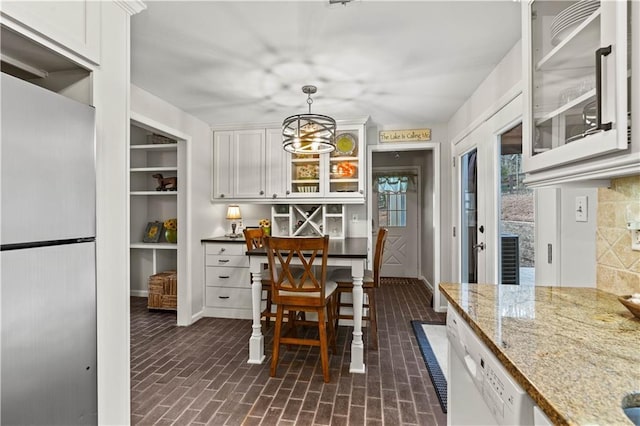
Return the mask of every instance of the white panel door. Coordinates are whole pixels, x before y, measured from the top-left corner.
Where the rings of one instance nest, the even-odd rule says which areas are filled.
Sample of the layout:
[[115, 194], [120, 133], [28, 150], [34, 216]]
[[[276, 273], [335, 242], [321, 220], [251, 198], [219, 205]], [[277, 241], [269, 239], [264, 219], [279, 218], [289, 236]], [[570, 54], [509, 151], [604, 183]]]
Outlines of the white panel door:
[[[377, 235], [376, 231], [380, 227], [386, 227], [388, 231], [385, 247], [381, 272], [382, 277], [405, 277], [414, 278], [418, 277], [418, 258], [420, 254], [418, 242], [419, 229], [418, 218], [419, 199], [418, 176], [404, 194], [387, 194], [379, 192], [373, 192], [377, 199], [373, 206], [374, 227], [372, 241], [376, 241]], [[373, 172], [377, 174], [384, 173], [382, 169], [375, 168]], [[390, 176], [395, 173], [390, 171]]]

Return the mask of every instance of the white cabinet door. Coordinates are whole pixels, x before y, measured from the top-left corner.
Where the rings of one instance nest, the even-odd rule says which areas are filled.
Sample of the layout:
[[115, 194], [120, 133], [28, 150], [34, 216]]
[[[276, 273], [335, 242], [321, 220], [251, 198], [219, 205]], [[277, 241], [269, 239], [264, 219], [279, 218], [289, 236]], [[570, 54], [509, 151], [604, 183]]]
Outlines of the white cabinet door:
[[243, 130], [234, 132], [233, 145], [232, 165], [233, 173], [233, 192], [234, 198], [264, 198], [265, 194], [265, 132], [262, 128], [255, 130]]
[[266, 163], [266, 197], [274, 199], [285, 198], [287, 195], [289, 170], [290, 166], [290, 159], [291, 155], [282, 148], [282, 130], [279, 128], [275, 129], [267, 129], [266, 134], [266, 151], [265, 155]]
[[524, 168], [528, 174], [554, 169], [561, 169], [577, 162], [587, 160], [593, 164], [600, 157], [613, 154], [628, 154], [630, 141], [628, 129], [629, 120], [628, 89], [631, 73], [627, 45], [628, 1], [604, 2], [562, 2], [546, 0], [524, 2], [522, 14], [524, 69], [526, 75], [523, 132]]
[[[79, 0], [79, 1], [6, 1], [2, 3], [2, 14], [12, 17], [5, 23], [17, 32], [22, 32], [24, 27], [42, 34], [46, 40], [55, 40], [56, 44], [72, 51], [94, 64], [100, 64], [100, 33], [101, 3], [96, 1]], [[16, 22], [22, 24], [17, 26]]]
[[[331, 153], [321, 154], [294, 154], [290, 156], [288, 178], [289, 198], [307, 199], [311, 202], [316, 201], [324, 201], [328, 198], [336, 201], [359, 202], [364, 200], [364, 193], [366, 169], [364, 159], [364, 153], [366, 149], [365, 134], [365, 125], [361, 122], [340, 124], [336, 133], [337, 149]], [[356, 201], [346, 201], [351, 199]]]
[[230, 131], [217, 131], [214, 133], [213, 160], [213, 198], [233, 198], [232, 183], [232, 147], [234, 132]]

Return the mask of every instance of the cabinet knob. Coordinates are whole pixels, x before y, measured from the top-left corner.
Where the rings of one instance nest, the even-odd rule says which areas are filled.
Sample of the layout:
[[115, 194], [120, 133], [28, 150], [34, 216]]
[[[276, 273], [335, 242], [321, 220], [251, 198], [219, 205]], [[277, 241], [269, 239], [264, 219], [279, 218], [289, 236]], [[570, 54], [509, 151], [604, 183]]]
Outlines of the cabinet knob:
[[277, 198], [277, 194], [274, 193], [272, 196], [272, 198], [275, 198], [273, 199]]
[[259, 195], [264, 195], [264, 191], [262, 189], [259, 193]]
[[227, 250], [224, 248], [220, 248], [220, 253], [221, 253]]
[[224, 198], [226, 196], [224, 194], [220, 194], [220, 198]]
[[288, 191], [287, 189], [286, 194], [289, 195], [290, 193], [289, 189]]
[[359, 193], [363, 194], [365, 192], [361, 189], [360, 188]]

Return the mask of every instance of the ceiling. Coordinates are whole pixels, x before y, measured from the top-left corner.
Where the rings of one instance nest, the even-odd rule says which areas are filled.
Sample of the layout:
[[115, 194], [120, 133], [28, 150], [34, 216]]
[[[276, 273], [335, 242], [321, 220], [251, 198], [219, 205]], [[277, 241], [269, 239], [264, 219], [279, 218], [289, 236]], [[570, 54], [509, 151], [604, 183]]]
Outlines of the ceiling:
[[132, 83], [212, 125], [239, 123], [279, 123], [287, 116], [307, 111], [306, 96], [300, 88], [307, 83], [318, 86], [312, 108], [313, 113], [330, 115], [339, 120], [371, 116], [372, 120], [383, 125], [411, 125], [416, 126], [446, 123], [520, 37], [520, 4], [511, 0], [491, 1], [391, 1], [357, 0], [345, 5], [310, 0], [284, 2], [262, 1], [146, 1], [147, 9], [132, 17], [131, 32], [132, 42], [131, 75]]

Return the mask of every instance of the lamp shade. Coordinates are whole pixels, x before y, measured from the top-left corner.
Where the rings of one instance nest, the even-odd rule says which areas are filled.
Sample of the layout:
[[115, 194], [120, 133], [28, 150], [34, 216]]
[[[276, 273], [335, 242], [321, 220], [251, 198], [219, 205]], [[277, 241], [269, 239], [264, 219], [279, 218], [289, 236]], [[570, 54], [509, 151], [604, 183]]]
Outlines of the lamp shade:
[[226, 219], [234, 220], [241, 219], [241, 214], [240, 209], [238, 205], [229, 205], [227, 211]]

